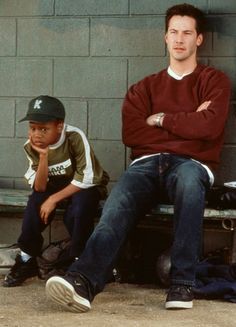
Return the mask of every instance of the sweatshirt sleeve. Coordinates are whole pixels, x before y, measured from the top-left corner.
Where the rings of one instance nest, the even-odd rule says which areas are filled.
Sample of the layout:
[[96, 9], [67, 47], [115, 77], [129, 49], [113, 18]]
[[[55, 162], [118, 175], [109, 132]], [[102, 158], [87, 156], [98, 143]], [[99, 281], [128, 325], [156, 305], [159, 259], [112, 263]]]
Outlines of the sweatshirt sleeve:
[[201, 103], [207, 101], [211, 101], [211, 103], [206, 110], [189, 112], [166, 113], [163, 122], [162, 128], [167, 131], [175, 135], [184, 139], [214, 140], [223, 132], [228, 114], [231, 91], [231, 85], [227, 76], [223, 73], [219, 71], [213, 70], [208, 77], [206, 75], [201, 91]]
[[146, 121], [147, 117], [151, 115], [151, 98], [148, 92], [148, 88], [145, 87], [145, 83], [142, 81], [130, 87], [125, 97], [122, 108], [122, 136], [123, 142], [126, 146], [131, 147], [146, 145], [148, 140], [149, 143], [156, 144], [168, 140], [170, 136], [169, 130], [158, 129], [154, 126], [147, 125]]

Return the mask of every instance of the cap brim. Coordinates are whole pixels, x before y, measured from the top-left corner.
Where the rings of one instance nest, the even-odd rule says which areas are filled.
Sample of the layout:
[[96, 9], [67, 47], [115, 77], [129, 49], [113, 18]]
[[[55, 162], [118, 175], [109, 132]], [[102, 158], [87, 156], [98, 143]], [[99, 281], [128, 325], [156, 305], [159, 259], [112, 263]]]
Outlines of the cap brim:
[[29, 114], [25, 116], [25, 117], [18, 121], [19, 122], [28, 121], [43, 122], [54, 121], [58, 119], [59, 118], [56, 118], [52, 116], [41, 114]]

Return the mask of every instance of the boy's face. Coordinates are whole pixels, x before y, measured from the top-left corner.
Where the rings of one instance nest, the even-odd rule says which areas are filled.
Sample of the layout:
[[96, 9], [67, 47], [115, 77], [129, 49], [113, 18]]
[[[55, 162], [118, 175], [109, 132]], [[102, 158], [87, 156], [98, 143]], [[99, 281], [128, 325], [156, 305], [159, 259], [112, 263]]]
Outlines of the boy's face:
[[51, 121], [53, 122], [36, 122], [30, 121], [29, 124], [29, 138], [31, 143], [36, 146], [40, 148], [45, 148], [49, 146], [50, 145], [54, 144], [59, 140], [63, 127], [63, 122]]
[[170, 56], [173, 60], [180, 61], [184, 61], [188, 60], [192, 58], [195, 59], [196, 55], [197, 47], [201, 45], [203, 38], [202, 34], [197, 35], [196, 26], [196, 22], [194, 18], [187, 16], [183, 16], [175, 15], [170, 19], [168, 28], [167, 32], [165, 36], [165, 40], [170, 54]]

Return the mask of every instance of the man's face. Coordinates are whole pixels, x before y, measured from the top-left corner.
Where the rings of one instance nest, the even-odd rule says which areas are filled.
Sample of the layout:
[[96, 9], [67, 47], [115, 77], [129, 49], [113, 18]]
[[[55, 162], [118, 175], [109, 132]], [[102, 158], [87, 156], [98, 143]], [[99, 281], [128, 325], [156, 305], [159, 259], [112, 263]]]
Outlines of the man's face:
[[187, 16], [181, 16], [177, 15], [170, 18], [168, 29], [166, 34], [165, 39], [168, 49], [171, 58], [177, 61], [181, 61], [188, 60], [190, 57], [195, 59], [196, 55], [197, 47], [201, 45], [203, 38], [202, 34], [197, 35], [196, 27], [196, 23], [194, 18]]
[[59, 140], [62, 130], [63, 126], [63, 122], [55, 122], [55, 121], [43, 123], [41, 122], [36, 122], [30, 121], [29, 124], [29, 138], [32, 143], [36, 146], [40, 148], [45, 148], [50, 145], [54, 144]]

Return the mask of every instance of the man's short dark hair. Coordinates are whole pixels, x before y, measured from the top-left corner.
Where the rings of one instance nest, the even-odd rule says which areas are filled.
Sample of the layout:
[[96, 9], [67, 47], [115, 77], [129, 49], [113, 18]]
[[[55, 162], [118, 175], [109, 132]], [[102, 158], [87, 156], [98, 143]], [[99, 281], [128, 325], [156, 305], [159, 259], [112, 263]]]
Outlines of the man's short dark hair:
[[196, 30], [198, 35], [204, 33], [206, 29], [206, 21], [205, 14], [201, 10], [196, 7], [189, 4], [183, 3], [184, 4], [175, 5], [166, 10], [166, 16], [165, 21], [166, 33], [167, 31], [169, 26], [169, 22], [172, 17], [176, 15], [181, 16], [188, 16], [194, 18], [196, 22]]

